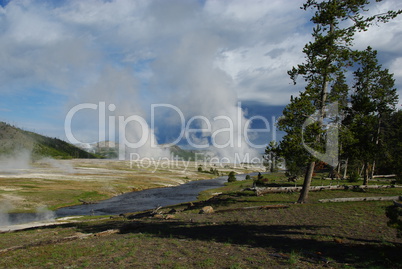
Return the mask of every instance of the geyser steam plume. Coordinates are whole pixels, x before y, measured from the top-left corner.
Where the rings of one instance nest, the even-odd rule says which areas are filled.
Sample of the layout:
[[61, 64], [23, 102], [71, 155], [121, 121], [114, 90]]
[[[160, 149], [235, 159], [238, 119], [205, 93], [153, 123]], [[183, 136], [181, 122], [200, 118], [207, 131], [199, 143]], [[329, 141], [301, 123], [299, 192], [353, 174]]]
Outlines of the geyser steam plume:
[[0, 157], [0, 173], [19, 173], [24, 169], [28, 169], [30, 168], [31, 156], [31, 152], [27, 150], [22, 150], [18, 151], [14, 151], [12, 154], [8, 155], [4, 155]]

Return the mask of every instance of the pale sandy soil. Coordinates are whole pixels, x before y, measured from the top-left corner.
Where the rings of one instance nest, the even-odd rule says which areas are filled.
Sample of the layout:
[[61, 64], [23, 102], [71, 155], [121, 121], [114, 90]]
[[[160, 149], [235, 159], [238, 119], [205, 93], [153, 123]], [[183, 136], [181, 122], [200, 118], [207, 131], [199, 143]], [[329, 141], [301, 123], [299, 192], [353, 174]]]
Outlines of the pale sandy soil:
[[27, 223], [14, 225], [4, 226], [0, 226], [0, 232], [9, 232], [27, 229], [34, 228], [36, 228], [50, 226], [57, 224], [62, 224], [67, 223], [69, 222], [61, 221], [50, 220], [48, 221], [40, 221]]
[[86, 199], [85, 192], [94, 192], [103, 195], [103, 199], [127, 192], [143, 190], [150, 188], [174, 186], [194, 180], [214, 178], [218, 176], [198, 171], [200, 163], [203, 171], [208, 171], [212, 168], [218, 170], [221, 175], [226, 175], [231, 171], [242, 173], [265, 171], [265, 167], [251, 167], [250, 165], [216, 164], [162, 160], [157, 160], [153, 162], [139, 161], [134, 162], [114, 160], [84, 159], [62, 160], [53, 160], [45, 159], [27, 165], [22, 169], [0, 171], [0, 203], [7, 203], [12, 205], [7, 210], [3, 209], [3, 213], [8, 210], [15, 212], [33, 212], [39, 207], [55, 207], [66, 204], [77, 203], [79, 199]]

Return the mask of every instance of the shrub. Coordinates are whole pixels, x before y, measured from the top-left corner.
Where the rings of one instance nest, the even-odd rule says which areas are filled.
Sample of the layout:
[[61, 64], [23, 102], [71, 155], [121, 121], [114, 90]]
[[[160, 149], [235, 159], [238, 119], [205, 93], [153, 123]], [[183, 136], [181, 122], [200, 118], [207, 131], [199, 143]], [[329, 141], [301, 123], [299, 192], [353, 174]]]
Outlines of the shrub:
[[259, 178], [258, 177], [255, 181], [254, 179], [254, 183], [256, 186], [260, 186], [265, 185], [269, 183], [269, 179], [268, 178], [264, 178], [263, 177]]
[[250, 175], [246, 175], [245, 179], [247, 180], [251, 179]]
[[386, 209], [386, 216], [387, 216], [389, 220], [387, 223], [388, 226], [396, 229], [397, 231], [397, 236], [400, 238], [402, 238], [402, 207], [400, 207], [396, 205], [391, 205], [393, 206], [388, 206]]
[[348, 181], [351, 182], [357, 182], [359, 179], [359, 173], [356, 171], [352, 171], [354, 172], [349, 173]]
[[233, 171], [229, 173], [228, 178], [228, 182], [233, 182], [237, 181], [235, 174], [235, 172]]

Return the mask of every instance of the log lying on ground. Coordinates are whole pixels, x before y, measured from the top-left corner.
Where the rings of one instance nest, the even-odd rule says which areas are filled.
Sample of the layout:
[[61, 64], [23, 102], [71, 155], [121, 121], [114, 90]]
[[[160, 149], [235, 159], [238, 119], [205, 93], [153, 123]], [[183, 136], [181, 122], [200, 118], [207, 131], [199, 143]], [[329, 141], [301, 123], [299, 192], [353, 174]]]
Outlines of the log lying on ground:
[[[345, 190], [352, 189], [356, 190], [365, 189], [391, 188], [402, 187], [402, 186], [396, 185], [335, 185], [331, 186], [310, 186], [309, 191], [335, 190]], [[259, 196], [268, 193], [279, 193], [296, 192], [300, 192], [302, 188], [303, 187], [257, 187], [249, 189], [255, 191], [257, 196]]]
[[216, 213], [229, 212], [238, 211], [242, 211], [258, 209], [258, 210], [273, 209], [278, 209], [289, 208], [289, 206], [287, 205], [267, 205], [265, 206], [256, 206], [248, 207], [234, 208], [218, 210], [215, 210]]
[[120, 231], [116, 229], [110, 229], [112, 230], [101, 231], [103, 232], [85, 234], [81, 233], [78, 233], [75, 235], [70, 236], [56, 239], [51, 239], [49, 240], [30, 243], [24, 245], [16, 246], [4, 249], [0, 249], [0, 254], [1, 254], [12, 251], [22, 249], [26, 249], [31, 247], [35, 247], [47, 245], [53, 245], [58, 243], [62, 243], [75, 240], [88, 238], [90, 237], [99, 236], [103, 236], [117, 233]]
[[374, 175], [373, 178], [394, 178], [397, 176], [394, 174], [390, 174], [392, 175]]
[[317, 200], [322, 203], [333, 202], [346, 202], [365, 201], [391, 201], [402, 200], [402, 196], [385, 196], [381, 197], [363, 197], [337, 198], [327, 199], [323, 199]]

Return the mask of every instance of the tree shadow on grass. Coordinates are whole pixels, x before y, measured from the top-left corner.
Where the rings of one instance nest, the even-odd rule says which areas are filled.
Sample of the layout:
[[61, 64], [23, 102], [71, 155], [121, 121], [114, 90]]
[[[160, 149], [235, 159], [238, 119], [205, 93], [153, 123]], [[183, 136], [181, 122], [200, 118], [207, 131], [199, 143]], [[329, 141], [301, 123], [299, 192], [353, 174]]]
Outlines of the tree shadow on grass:
[[[253, 247], [274, 249], [275, 252], [282, 253], [289, 253], [296, 251], [307, 256], [311, 254], [316, 255], [319, 253], [321, 260], [332, 260], [339, 263], [346, 263], [362, 267], [379, 266], [389, 268], [402, 268], [402, 260], [400, 251], [400, 247], [390, 244], [386, 245], [379, 241], [348, 238], [353, 243], [345, 243], [332, 241], [332, 236], [327, 234], [317, 234], [318, 230], [326, 226], [302, 225], [276, 225], [256, 224], [233, 222], [227, 222], [216, 224], [212, 222], [198, 222], [155, 220], [146, 219], [133, 221], [104, 223], [97, 225], [80, 226], [81, 231], [86, 232], [98, 232], [107, 229], [119, 229], [121, 234], [132, 233], [145, 234], [165, 238], [174, 238], [192, 240], [199, 240], [233, 244]], [[321, 236], [321, 239], [312, 239], [313, 235], [317, 238]]]

